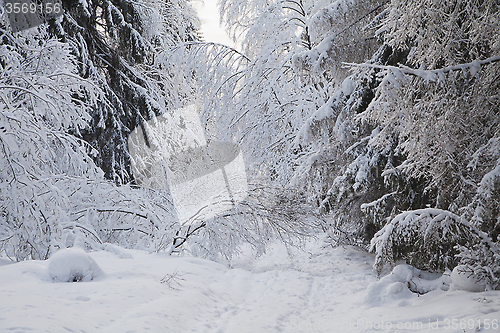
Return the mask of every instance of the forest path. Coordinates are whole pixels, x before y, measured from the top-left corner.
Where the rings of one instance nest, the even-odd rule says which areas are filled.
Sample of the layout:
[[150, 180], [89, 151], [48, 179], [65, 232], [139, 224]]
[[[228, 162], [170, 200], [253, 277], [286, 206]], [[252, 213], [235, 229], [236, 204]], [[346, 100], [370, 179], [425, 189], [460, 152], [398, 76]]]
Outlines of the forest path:
[[[220, 324], [219, 328], [211, 332], [240, 332], [244, 333], [259, 332], [329, 333], [342, 332], [444, 332], [463, 333], [499, 331], [500, 309], [500, 291], [477, 293], [436, 290], [421, 296], [408, 291], [406, 283], [396, 282], [386, 279], [378, 280], [372, 268], [374, 256], [353, 247], [322, 248], [318, 242], [308, 243], [306, 250], [288, 249], [282, 245], [276, 245], [266, 254], [256, 260], [242, 255], [233, 262], [233, 270], [229, 271], [231, 288], [245, 291], [232, 312], [226, 312], [218, 319], [211, 318]], [[386, 269], [383, 275], [391, 273]]]
[[360, 306], [367, 284], [377, 281], [371, 267], [373, 256], [351, 248], [322, 249], [318, 248], [310, 248], [305, 251], [287, 248], [281, 245], [276, 245], [268, 253], [256, 260], [248, 256], [242, 255], [232, 263], [234, 268], [225, 273], [227, 278], [222, 285], [215, 283], [210, 284], [211, 288], [227, 291], [233, 296], [231, 304], [226, 306], [223, 312], [217, 311], [207, 320], [214, 332], [332, 332], [336, 326], [349, 325], [349, 319], [345, 322], [343, 313], [347, 313]]

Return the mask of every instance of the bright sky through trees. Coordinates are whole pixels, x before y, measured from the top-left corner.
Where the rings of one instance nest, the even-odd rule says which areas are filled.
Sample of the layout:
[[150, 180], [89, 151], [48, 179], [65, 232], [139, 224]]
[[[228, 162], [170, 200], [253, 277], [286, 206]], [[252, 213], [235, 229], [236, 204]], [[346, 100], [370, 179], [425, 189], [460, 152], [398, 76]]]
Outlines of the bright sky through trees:
[[220, 18], [219, 14], [219, 10], [217, 4], [217, 0], [197, 0], [192, 3], [198, 14], [202, 23], [201, 30], [205, 41], [210, 42], [216, 42], [221, 43], [227, 45], [234, 46], [234, 44], [230, 38], [229, 38], [224, 30], [224, 28], [219, 25]]

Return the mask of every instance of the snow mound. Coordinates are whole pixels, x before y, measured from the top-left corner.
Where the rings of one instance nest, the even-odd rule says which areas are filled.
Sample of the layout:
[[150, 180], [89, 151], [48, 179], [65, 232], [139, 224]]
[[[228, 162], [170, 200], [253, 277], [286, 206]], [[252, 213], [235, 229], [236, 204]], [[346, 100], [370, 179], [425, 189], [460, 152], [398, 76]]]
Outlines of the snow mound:
[[130, 254], [125, 252], [126, 250], [116, 245], [108, 243], [104, 243], [106, 244], [103, 244], [103, 249], [116, 255], [118, 258], [123, 259], [133, 259], [133, 256]]
[[51, 279], [55, 282], [88, 282], [103, 274], [103, 273], [97, 264], [83, 249], [75, 248], [67, 248], [69, 249], [60, 250], [51, 257], [48, 268]]
[[452, 283], [450, 287], [451, 290], [462, 290], [472, 292], [480, 292], [485, 291], [486, 286], [484, 282], [477, 279], [473, 274], [471, 268], [465, 265], [459, 265], [454, 268], [451, 274], [451, 281]]
[[375, 307], [385, 305], [390, 305], [403, 306], [410, 305], [410, 300], [417, 297], [417, 294], [424, 294], [434, 290], [441, 290], [445, 291], [449, 289], [451, 281], [449, 271], [442, 275], [422, 271], [409, 265], [403, 264], [395, 267], [391, 273], [378, 281], [369, 285], [367, 293], [364, 300], [364, 305], [368, 307]]

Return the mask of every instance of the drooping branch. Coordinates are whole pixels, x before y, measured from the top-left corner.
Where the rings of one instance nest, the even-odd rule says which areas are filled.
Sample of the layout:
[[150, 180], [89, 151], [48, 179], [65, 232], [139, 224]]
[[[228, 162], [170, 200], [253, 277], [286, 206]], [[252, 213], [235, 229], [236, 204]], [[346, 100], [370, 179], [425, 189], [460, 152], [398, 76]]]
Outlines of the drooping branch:
[[365, 68], [372, 68], [386, 70], [393, 72], [395, 74], [403, 74], [416, 76], [422, 78], [427, 81], [433, 82], [440, 81], [444, 81], [444, 74], [460, 70], [464, 72], [469, 71], [473, 77], [477, 74], [482, 66], [500, 61], [500, 56], [495, 56], [482, 60], [476, 60], [468, 63], [445, 67], [446, 68], [431, 70], [427, 70], [413, 69], [406, 66], [400, 66], [398, 67], [365, 63], [361, 64], [347, 63], [342, 63], [345, 65], [350, 67]]
[[239, 51], [229, 46], [220, 43], [212, 42], [187, 42], [173, 48], [172, 51], [173, 51], [191, 46], [206, 47], [217, 47], [227, 49], [237, 54], [247, 61], [250, 62], [251, 60], [246, 55]]

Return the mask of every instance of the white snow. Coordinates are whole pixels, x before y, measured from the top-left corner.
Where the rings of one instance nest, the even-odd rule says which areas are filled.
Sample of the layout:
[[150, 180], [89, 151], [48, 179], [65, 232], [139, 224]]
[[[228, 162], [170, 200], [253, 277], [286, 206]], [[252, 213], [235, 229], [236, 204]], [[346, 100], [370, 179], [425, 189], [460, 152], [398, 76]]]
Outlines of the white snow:
[[419, 297], [419, 294], [424, 294], [436, 290], [441, 290], [445, 291], [449, 290], [451, 280], [449, 271], [442, 275], [425, 272], [417, 269], [409, 265], [402, 264], [395, 267], [389, 275], [385, 276], [375, 283], [371, 284], [368, 288], [364, 303], [366, 307], [386, 305], [405, 306], [410, 304], [409, 300]]
[[[136, 250], [126, 250], [113, 245], [105, 246], [106, 250], [85, 254], [80, 250], [63, 250], [46, 261], [28, 261], [14, 264], [0, 265], [0, 332], [253, 332], [478, 332], [498, 332], [498, 320], [500, 316], [500, 291], [473, 293], [457, 290], [442, 291], [443, 280], [405, 265], [397, 266], [393, 273], [378, 281], [372, 270], [374, 256], [351, 247], [323, 248], [320, 241], [308, 243], [304, 251], [292, 249], [277, 244], [257, 260], [248, 249], [243, 254], [224, 264], [187, 256], [175, 257], [159, 253], [152, 254]], [[54, 283], [49, 276], [63, 267], [64, 260], [70, 266], [94, 270], [97, 266], [89, 265], [89, 257], [105, 272], [88, 282]], [[420, 280], [434, 284], [435, 290], [420, 296], [408, 290], [408, 282]], [[484, 328], [487, 322], [490, 328]]]

